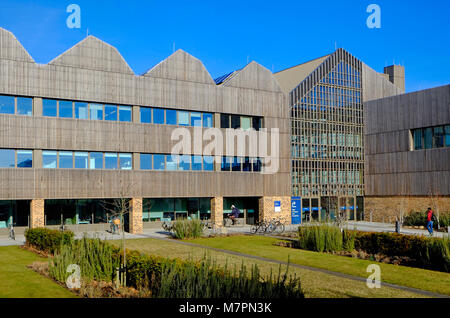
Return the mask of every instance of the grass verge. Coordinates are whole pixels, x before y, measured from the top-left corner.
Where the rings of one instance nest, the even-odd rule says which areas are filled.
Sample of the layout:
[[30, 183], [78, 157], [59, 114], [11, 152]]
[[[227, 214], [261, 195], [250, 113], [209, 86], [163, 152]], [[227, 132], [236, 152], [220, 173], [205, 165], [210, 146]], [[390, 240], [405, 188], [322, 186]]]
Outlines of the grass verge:
[[53, 281], [26, 267], [36, 261], [46, 262], [48, 260], [29, 251], [22, 249], [17, 246], [7, 246], [5, 247], [0, 247], [0, 298], [71, 298], [76, 297], [76, 295]]
[[229, 250], [286, 262], [289, 256], [291, 263], [309, 266], [352, 275], [367, 278], [369, 274], [366, 271], [368, 265], [373, 264], [379, 265], [381, 269], [381, 280], [385, 282], [443, 294], [450, 295], [450, 274], [447, 273], [403, 266], [399, 266], [354, 258], [310, 251], [277, 246], [273, 245], [280, 239], [258, 236], [231, 236], [211, 239], [203, 238], [191, 240], [189, 242], [211, 247]]
[[[425, 297], [417, 294], [386, 287], [379, 289], [369, 289], [364, 282], [360, 282], [345, 278], [341, 278], [331, 275], [298, 268], [290, 267], [289, 274], [296, 274], [301, 280], [303, 290], [306, 298], [342, 298], [355, 297], [378, 298], [402, 298]], [[125, 246], [129, 249], [134, 249], [146, 253], [168, 257], [178, 257], [184, 259], [201, 259], [205, 254], [216, 260], [218, 264], [232, 266], [240, 266], [243, 260], [247, 264], [257, 264], [263, 275], [269, 273], [272, 269], [273, 273], [278, 273], [279, 265], [270, 262], [257, 260], [250, 258], [237, 256], [215, 251], [207, 250], [203, 248], [187, 246], [174, 242], [158, 240], [150, 239], [128, 239]], [[211, 243], [217, 240], [217, 244], [222, 244], [220, 248], [224, 248], [228, 244], [223, 244], [219, 238], [213, 239], [206, 239], [206, 241]], [[237, 236], [236, 239], [239, 244], [246, 244], [247, 237]], [[292, 249], [286, 249], [283, 261], [287, 261], [288, 250], [292, 253]], [[205, 242], [199, 239], [188, 241], [190, 242], [202, 244]], [[242, 253], [252, 254], [248, 249], [244, 249]], [[120, 241], [109, 241], [113, 244], [120, 245]], [[268, 257], [262, 249], [261, 256]], [[283, 271], [286, 266], [282, 266]], [[262, 248], [257, 245], [256, 248]]]

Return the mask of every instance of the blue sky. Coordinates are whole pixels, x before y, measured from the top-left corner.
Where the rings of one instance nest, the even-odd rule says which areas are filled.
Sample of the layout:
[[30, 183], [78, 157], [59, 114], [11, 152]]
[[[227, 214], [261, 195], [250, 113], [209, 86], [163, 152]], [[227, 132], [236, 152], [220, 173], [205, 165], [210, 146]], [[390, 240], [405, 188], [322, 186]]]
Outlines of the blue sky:
[[[331, 53], [336, 47], [342, 47], [379, 72], [383, 72], [383, 67], [394, 63], [404, 65], [406, 69], [406, 91], [413, 91], [450, 83], [450, 1], [446, 0], [382, 0], [341, 0], [289, 1], [285, 0], [269, 1], [238, 0], [216, 1], [160, 1], [150, 0], [142, 1], [96, 0], [48, 1], [2, 0], [0, 7], [0, 26], [13, 32], [37, 63], [46, 63], [84, 38], [88, 32], [116, 47], [136, 74], [141, 74], [173, 53], [173, 45], [188, 52], [201, 60], [214, 78], [246, 65], [247, 61], [256, 61], [271, 70], [277, 71]], [[67, 14], [66, 9], [73, 2], [81, 7], [81, 29], [69, 29], [66, 25]], [[365, 9], [372, 3], [378, 4], [381, 9], [381, 29], [369, 29], [366, 25], [368, 14]]]

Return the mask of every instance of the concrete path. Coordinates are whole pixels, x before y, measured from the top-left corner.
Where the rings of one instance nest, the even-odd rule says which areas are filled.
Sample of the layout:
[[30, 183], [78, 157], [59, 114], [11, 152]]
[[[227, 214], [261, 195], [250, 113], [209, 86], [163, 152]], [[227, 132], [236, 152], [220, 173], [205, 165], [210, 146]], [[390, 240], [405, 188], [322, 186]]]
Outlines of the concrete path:
[[[349, 221], [346, 226], [349, 229], [355, 229], [363, 231], [382, 232], [396, 232], [393, 224], [386, 223], [370, 222], [358, 221], [360, 222]], [[125, 233], [125, 239], [140, 238], [146, 238], [150, 237], [157, 238], [166, 238], [171, 234], [166, 232], [161, 228], [144, 228], [142, 235], [138, 235]], [[122, 234], [116, 234], [114, 235], [105, 231], [84, 232], [75, 233], [75, 238], [82, 238], [85, 234], [89, 237], [98, 237], [98, 238], [111, 240], [118, 239], [122, 239]], [[7, 236], [0, 236], [0, 246], [19, 245], [25, 244], [25, 239], [24, 235], [16, 235], [16, 240], [12, 240]], [[251, 234], [251, 225], [228, 227], [223, 230], [222, 233], [232, 233]], [[429, 236], [428, 231], [426, 230], [401, 228], [401, 234]], [[448, 233], [434, 231], [434, 237], [448, 237]], [[286, 231], [297, 231], [299, 225], [290, 225], [286, 227]]]

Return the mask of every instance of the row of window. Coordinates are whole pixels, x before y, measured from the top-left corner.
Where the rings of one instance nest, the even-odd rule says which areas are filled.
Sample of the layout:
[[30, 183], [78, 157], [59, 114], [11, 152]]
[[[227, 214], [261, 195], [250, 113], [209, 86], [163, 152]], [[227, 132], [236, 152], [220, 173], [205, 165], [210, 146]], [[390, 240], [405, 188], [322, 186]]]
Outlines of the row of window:
[[200, 127], [213, 127], [213, 114], [211, 113], [193, 112], [168, 109], [145, 107], [140, 107], [140, 122], [143, 123], [163, 124], [170, 125], [189, 126]]
[[32, 98], [24, 97], [18, 97], [12, 96], [0, 95], [0, 114], [12, 114], [21, 115], [32, 116], [32, 102], [33, 102]]
[[[132, 153], [90, 152], [62, 151], [43, 150], [42, 155], [42, 164], [43, 168], [56, 169], [108, 169], [113, 170], [117, 169], [126, 170], [130, 170], [133, 168]], [[150, 154], [140, 153], [140, 170], [189, 171], [214, 171], [214, 156]], [[31, 150], [0, 149], [0, 168], [32, 168], [33, 164], [33, 154]], [[261, 158], [237, 157], [222, 157], [221, 167], [221, 171], [232, 171], [257, 172], [261, 171]]]
[[186, 155], [175, 155], [153, 154], [148, 154], [140, 153], [140, 170], [148, 170], [187, 171], [214, 171], [214, 156]]
[[3, 149], [2, 149], [0, 149], [0, 168], [28, 168], [32, 167], [32, 151], [30, 150]]
[[247, 130], [252, 128], [258, 131], [262, 126], [262, 119], [261, 117], [251, 116], [245, 116], [225, 114], [221, 114], [221, 118], [220, 127], [223, 128], [230, 128], [235, 129], [242, 128], [243, 130]]
[[43, 168], [64, 168], [71, 169], [69, 168], [84, 169], [108, 169], [115, 170], [113, 169], [132, 170], [132, 153], [114, 153], [92, 152], [53, 151], [42, 151], [42, 162]]
[[[114, 105], [97, 103], [77, 102], [65, 100], [42, 99], [42, 112], [43, 116], [52, 117], [83, 119], [113, 121], [132, 122], [132, 106]], [[140, 107], [140, 123], [147, 123], [199, 127], [214, 127], [213, 113], [196, 112], [148, 107]], [[33, 108], [33, 99], [28, 97], [19, 97], [0, 95], [0, 113], [26, 115], [31, 116]], [[252, 128], [258, 131], [262, 126], [262, 117], [221, 114], [221, 128], [241, 128], [245, 130]]]
[[43, 99], [43, 116], [54, 117], [99, 120], [113, 121], [132, 122], [132, 106], [121, 106], [105, 104], [78, 102], [69, 101], [63, 100]]
[[221, 167], [221, 171], [232, 171], [257, 172], [261, 172], [262, 162], [260, 158], [240, 157], [222, 157]]
[[450, 147], [450, 125], [438, 126], [425, 128], [415, 129], [411, 131], [413, 136], [414, 150], [426, 149], [446, 147]]

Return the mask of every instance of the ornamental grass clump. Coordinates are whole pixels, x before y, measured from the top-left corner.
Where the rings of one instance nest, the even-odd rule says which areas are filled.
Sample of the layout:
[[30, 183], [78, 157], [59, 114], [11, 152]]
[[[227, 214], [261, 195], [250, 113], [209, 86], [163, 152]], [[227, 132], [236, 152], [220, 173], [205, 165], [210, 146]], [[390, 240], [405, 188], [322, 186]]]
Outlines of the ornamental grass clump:
[[162, 266], [161, 281], [158, 290], [153, 290], [152, 295], [159, 298], [232, 298], [236, 299], [267, 298], [304, 298], [299, 279], [294, 276], [287, 277], [287, 270], [282, 276], [280, 267], [278, 276], [274, 277], [272, 273], [265, 278], [261, 277], [259, 270], [256, 264], [251, 266], [250, 274], [243, 263], [239, 270], [235, 267], [232, 271], [226, 267], [220, 268], [213, 262], [209, 259], [204, 259], [200, 263], [186, 262], [180, 265], [173, 262], [165, 262]]
[[192, 220], [187, 220], [175, 221], [173, 227], [173, 234], [176, 239], [197, 238], [201, 237], [203, 233], [203, 228], [202, 224], [200, 220], [194, 220], [196, 219]]
[[341, 251], [343, 248], [343, 239], [341, 231], [339, 227], [327, 225], [314, 225], [312, 226], [303, 226], [299, 227], [299, 244], [300, 248], [320, 252], [326, 252]]
[[67, 272], [68, 265], [75, 264], [80, 267], [81, 277], [85, 281], [93, 281], [91, 280], [112, 282], [116, 272], [116, 268], [119, 267], [121, 259], [119, 249], [106, 242], [99, 239], [89, 239], [85, 237], [83, 239], [72, 241], [62, 246], [59, 251], [55, 253], [53, 258], [49, 260], [49, 275], [60, 282], [64, 282], [73, 273]]

